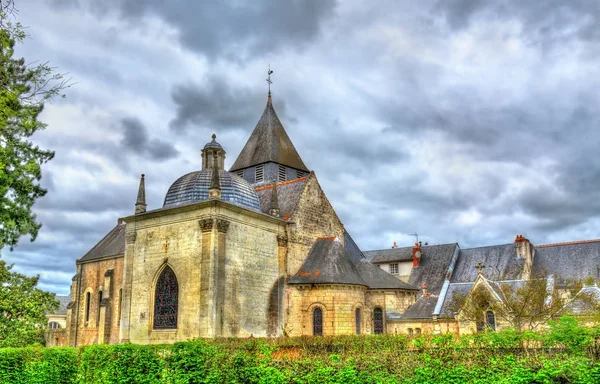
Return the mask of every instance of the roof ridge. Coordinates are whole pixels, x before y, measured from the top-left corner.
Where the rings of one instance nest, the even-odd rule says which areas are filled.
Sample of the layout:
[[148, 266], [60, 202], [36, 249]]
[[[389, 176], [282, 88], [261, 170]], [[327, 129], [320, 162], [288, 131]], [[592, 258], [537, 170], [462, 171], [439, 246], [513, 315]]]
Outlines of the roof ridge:
[[484, 248], [489, 248], [493, 247], [504, 246], [512, 245], [515, 243], [507, 243], [503, 244], [499, 244], [493, 245], [481, 246], [469, 248], [461, 248], [461, 250], [468, 250]]
[[[303, 177], [299, 178], [282, 182], [275, 184], [278, 186], [277, 187], [285, 185], [291, 184], [302, 181], [307, 179], [307, 175]], [[266, 190], [272, 188], [273, 188], [273, 184], [269, 184], [261, 187], [257, 187], [256, 186], [255, 191], [259, 191]]]
[[[366, 252], [387, 251], [390, 251], [400, 249], [411, 249], [415, 246], [404, 246], [400, 247], [392, 248], [387, 248], [368, 250], [362, 251], [363, 253]], [[454, 242], [449, 243], [435, 244], [421, 245], [422, 248], [427, 247], [445, 246], [450, 245], [456, 245], [459, 243], [455, 242]]]
[[600, 242], [600, 239], [591, 239], [587, 240], [580, 240], [565, 242], [552, 243], [539, 245], [535, 245], [535, 248], [542, 248], [558, 246], [572, 245], [583, 244], [593, 243]]

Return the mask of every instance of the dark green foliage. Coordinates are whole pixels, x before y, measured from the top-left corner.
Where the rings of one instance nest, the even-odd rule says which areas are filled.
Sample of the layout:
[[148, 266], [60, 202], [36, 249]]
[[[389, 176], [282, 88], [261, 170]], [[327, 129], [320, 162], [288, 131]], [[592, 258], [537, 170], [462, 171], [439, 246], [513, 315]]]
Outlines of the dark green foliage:
[[[583, 329], [566, 317], [545, 333], [522, 333], [507, 331], [458, 337], [450, 335], [425, 335], [411, 339], [395, 335], [302, 338], [269, 340], [265, 339], [242, 340], [238, 339], [196, 340], [168, 345], [146, 346], [126, 344], [111, 346], [93, 346], [79, 348], [44, 348], [0, 349], [0, 383], [157, 383], [180, 384], [186, 383], [333, 384], [354, 384], [371, 383], [396, 384], [429, 383], [433, 384], [468, 383], [492, 384], [527, 383], [600, 383], [600, 364], [592, 349], [598, 330]], [[575, 336], [571, 338], [565, 333], [573, 331]]]
[[58, 308], [59, 304], [55, 299], [55, 294], [43, 291], [36, 287], [40, 276], [30, 277], [11, 271], [12, 266], [0, 259], [0, 347], [22, 347], [31, 345], [36, 343], [41, 344], [45, 342], [43, 336], [47, 322], [46, 313], [54, 311]]
[[46, 64], [28, 65], [23, 58], [13, 58], [16, 42], [22, 42], [26, 36], [20, 23], [11, 23], [12, 15], [6, 14], [14, 11], [14, 7], [7, 6], [7, 2], [0, 1], [0, 250], [6, 245], [12, 249], [23, 235], [30, 234], [32, 242], [37, 235], [40, 226], [31, 210], [36, 199], [45, 195], [46, 190], [40, 186], [41, 172], [41, 165], [53, 158], [54, 153], [40, 148], [29, 140], [34, 133], [47, 127], [38, 118], [43, 109], [44, 102], [60, 95], [61, 90], [69, 86], [68, 81], [63, 80], [62, 74], [54, 73], [54, 69]]

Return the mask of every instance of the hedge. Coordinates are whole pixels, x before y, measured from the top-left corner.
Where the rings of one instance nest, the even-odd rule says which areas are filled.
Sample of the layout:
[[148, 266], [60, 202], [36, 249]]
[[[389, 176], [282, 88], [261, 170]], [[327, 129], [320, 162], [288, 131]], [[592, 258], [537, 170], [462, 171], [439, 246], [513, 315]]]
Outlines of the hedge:
[[600, 367], [596, 346], [598, 339], [596, 330], [573, 331], [567, 323], [567, 328], [559, 326], [545, 334], [534, 333], [502, 332], [460, 337], [450, 335], [409, 337], [392, 335], [301, 338], [196, 340], [166, 345], [98, 345], [78, 348], [56, 347], [8, 348], [0, 349], [0, 383], [196, 383], [289, 383], [300, 384], [333, 383], [495, 383], [600, 383]]

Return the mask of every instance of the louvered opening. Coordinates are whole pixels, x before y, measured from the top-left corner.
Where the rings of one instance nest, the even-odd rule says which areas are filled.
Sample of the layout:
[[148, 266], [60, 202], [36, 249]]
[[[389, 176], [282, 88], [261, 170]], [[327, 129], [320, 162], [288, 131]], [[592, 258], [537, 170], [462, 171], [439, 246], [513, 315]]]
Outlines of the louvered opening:
[[278, 181], [281, 182], [286, 181], [286, 167], [283, 165], [279, 165], [278, 170]]
[[296, 173], [297, 178], [300, 178], [304, 176], [304, 173], [301, 171], [297, 170]]
[[243, 170], [237, 170], [236, 173], [236, 175], [243, 178], [243, 174], [244, 174]]
[[260, 182], [262, 182], [264, 179], [264, 165], [262, 164], [257, 166], [256, 165], [255, 174], [255, 179], [257, 183]]

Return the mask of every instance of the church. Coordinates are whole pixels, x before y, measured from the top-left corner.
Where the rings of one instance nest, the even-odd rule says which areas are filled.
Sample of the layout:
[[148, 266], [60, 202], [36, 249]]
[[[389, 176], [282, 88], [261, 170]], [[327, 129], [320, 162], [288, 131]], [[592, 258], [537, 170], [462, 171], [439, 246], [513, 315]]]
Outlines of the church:
[[138, 193], [131, 215], [118, 219], [114, 228], [76, 262], [76, 273], [72, 279], [64, 329], [53, 329], [52, 344], [73, 346], [130, 342], [139, 344], [168, 343], [196, 338], [235, 337], [324, 336], [362, 334], [468, 333], [484, 329], [500, 329], [510, 323], [497, 320], [493, 311], [485, 308], [485, 320], [478, 323], [460, 321], [460, 313], [452, 310], [452, 298], [455, 293], [471, 294], [478, 286], [487, 289], [501, 306], [507, 288], [521, 287], [533, 278], [543, 278], [549, 293], [548, 299], [558, 290], [572, 308], [581, 308], [573, 302], [581, 292], [589, 292], [600, 304], [600, 289], [595, 285], [600, 276], [600, 240], [592, 240], [535, 246], [521, 234], [507, 244], [463, 249], [456, 243], [433, 245], [421, 244], [362, 252], [349, 234], [327, 198], [314, 171], [310, 171], [298, 153], [278, 117], [269, 90], [266, 106], [248, 140], [229, 171], [225, 170], [226, 145], [219, 144], [216, 135], [199, 151], [198, 169], [176, 179], [166, 193], [162, 207], [148, 210], [145, 195], [145, 176], [141, 176]]
[[145, 197], [145, 176], [141, 176], [137, 198], [130, 216], [119, 218], [114, 228], [77, 262], [70, 292], [71, 300], [67, 306], [65, 344], [72, 346], [129, 342], [142, 344], [175, 342], [194, 338], [366, 334], [387, 332], [386, 316], [399, 315], [417, 300], [419, 290], [368, 261], [352, 239], [322, 190], [315, 172], [309, 170], [298, 153], [278, 117], [269, 91], [265, 109], [251, 135], [229, 171], [224, 169], [226, 147], [217, 142], [216, 134], [199, 152], [198, 169], [176, 179], [167, 191], [161, 208], [148, 210]]

